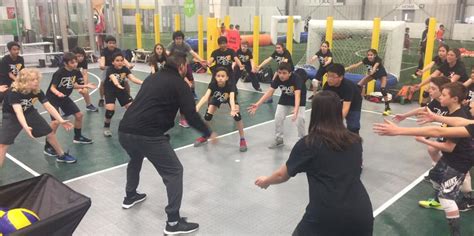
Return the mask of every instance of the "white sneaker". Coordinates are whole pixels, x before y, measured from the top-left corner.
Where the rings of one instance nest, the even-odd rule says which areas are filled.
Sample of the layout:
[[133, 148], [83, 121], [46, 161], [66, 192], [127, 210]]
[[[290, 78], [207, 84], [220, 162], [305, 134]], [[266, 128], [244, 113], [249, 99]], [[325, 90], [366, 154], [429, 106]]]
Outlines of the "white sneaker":
[[280, 147], [284, 145], [283, 139], [281, 138], [276, 138], [274, 142], [269, 146], [267, 147], [270, 149], [274, 149]]
[[103, 133], [105, 137], [112, 137], [112, 133], [110, 129], [111, 128], [104, 128], [104, 129]]

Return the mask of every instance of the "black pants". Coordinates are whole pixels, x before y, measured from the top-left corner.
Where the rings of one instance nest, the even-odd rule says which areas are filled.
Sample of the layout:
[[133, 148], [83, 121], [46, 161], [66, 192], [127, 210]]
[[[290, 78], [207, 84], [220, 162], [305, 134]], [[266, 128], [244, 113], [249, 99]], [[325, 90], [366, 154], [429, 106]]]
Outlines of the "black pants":
[[[256, 90], [260, 89], [260, 84], [255, 74], [255, 73], [252, 72], [252, 69], [250, 65], [245, 65], [245, 69], [251, 81], [253, 88]], [[234, 69], [234, 74], [235, 82], [238, 82], [242, 75], [242, 70], [237, 66], [235, 66]]]
[[169, 222], [174, 222], [180, 219], [179, 211], [181, 204], [183, 192], [183, 167], [169, 142], [169, 136], [164, 135], [156, 137], [150, 137], [130, 134], [119, 132], [119, 141], [130, 157], [130, 160], [127, 167], [127, 175], [126, 192], [136, 192], [139, 183], [140, 173], [144, 157], [147, 157], [162, 178], [166, 188], [168, 199], [168, 204], [165, 209]]

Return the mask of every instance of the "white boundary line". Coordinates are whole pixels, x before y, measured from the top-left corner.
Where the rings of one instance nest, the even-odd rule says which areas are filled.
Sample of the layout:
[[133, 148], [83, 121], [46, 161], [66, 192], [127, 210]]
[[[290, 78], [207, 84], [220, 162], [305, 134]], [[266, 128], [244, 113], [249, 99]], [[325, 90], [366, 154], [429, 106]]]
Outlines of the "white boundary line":
[[[40, 174], [29, 167], [25, 164], [14, 157], [11, 154], [7, 153], [6, 152], [6, 157], [10, 160], [18, 165], [28, 172], [34, 176], [39, 176]], [[101, 82], [100, 78], [96, 75], [90, 72], [87, 72], [96, 78], [99, 81], [98, 84], [97, 88], [90, 92], [89, 94], [91, 95], [95, 92], [96, 92], [99, 87]], [[74, 102], [79, 102], [77, 101], [83, 100], [83, 99], [82, 95], [81, 98], [75, 100]], [[44, 111], [40, 113], [42, 115], [47, 113], [47, 111]], [[37, 139], [33, 139], [36, 141], [40, 143], [41, 144]], [[46, 73], [50, 73], [52, 72], [48, 72]]]
[[429, 170], [428, 170], [404, 188], [383, 204], [374, 211], [373, 210], [373, 214], [374, 218], [384, 211], [385, 210], [403, 196], [409, 191], [413, 188], [419, 183], [423, 180], [424, 176], [426, 176], [429, 172]]

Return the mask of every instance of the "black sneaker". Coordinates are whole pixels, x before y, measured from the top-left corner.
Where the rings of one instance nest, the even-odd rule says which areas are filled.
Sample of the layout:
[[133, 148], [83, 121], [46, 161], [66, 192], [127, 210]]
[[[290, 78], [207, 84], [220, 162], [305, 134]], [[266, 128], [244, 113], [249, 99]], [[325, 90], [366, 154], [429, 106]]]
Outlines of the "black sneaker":
[[125, 197], [124, 200], [122, 204], [122, 208], [124, 209], [128, 209], [134, 206], [134, 205], [143, 201], [146, 199], [146, 194], [138, 193], [138, 192], [132, 197]]
[[53, 147], [49, 146], [45, 146], [44, 149], [44, 154], [48, 156], [55, 157], [59, 156], [58, 155], [54, 149]]
[[98, 107], [104, 107], [104, 102], [105, 104], [104, 99], [100, 99], [98, 103]]
[[94, 141], [90, 139], [83, 136], [79, 136], [81, 137], [75, 138], [73, 139], [73, 143], [82, 144], [92, 144], [93, 142]]
[[425, 175], [427, 176], [424, 176], [423, 181], [430, 183], [431, 183], [431, 180], [429, 175]]
[[457, 201], [458, 208], [460, 212], [465, 212], [471, 210], [474, 206], [474, 205], [469, 204], [472, 203], [472, 200], [468, 198], [463, 197], [458, 203]]
[[169, 235], [184, 234], [193, 232], [199, 229], [199, 224], [195, 223], [187, 222], [185, 217], [184, 219], [184, 217], [180, 219], [176, 225], [172, 226], [171, 226], [167, 223], [165, 228], [164, 230], [164, 234]]
[[93, 105], [94, 104], [90, 104], [86, 106], [86, 110], [92, 112], [98, 112], [98, 108]]

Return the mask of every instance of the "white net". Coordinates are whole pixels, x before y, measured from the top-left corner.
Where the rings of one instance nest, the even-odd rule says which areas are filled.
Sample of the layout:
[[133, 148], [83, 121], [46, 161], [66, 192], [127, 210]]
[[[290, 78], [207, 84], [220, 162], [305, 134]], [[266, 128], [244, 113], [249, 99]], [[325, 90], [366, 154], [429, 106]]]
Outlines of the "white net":
[[[334, 62], [340, 63], [346, 66], [360, 61], [366, 56], [366, 52], [371, 46], [371, 42], [373, 21], [334, 21], [333, 28], [333, 43], [332, 48], [333, 58]], [[381, 25], [378, 54], [383, 60], [384, 65], [388, 72], [395, 75], [398, 79], [400, 72], [403, 48], [405, 22], [383, 21]], [[325, 41], [326, 27], [326, 20], [311, 20], [309, 26], [308, 43], [306, 53], [306, 61], [318, 51], [321, 43]], [[367, 70], [363, 67], [359, 67], [351, 72], [354, 73], [364, 74]]]

